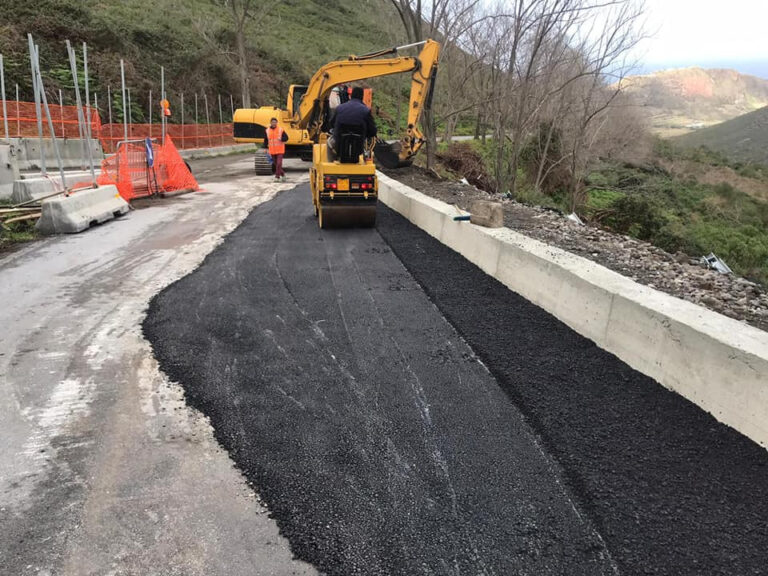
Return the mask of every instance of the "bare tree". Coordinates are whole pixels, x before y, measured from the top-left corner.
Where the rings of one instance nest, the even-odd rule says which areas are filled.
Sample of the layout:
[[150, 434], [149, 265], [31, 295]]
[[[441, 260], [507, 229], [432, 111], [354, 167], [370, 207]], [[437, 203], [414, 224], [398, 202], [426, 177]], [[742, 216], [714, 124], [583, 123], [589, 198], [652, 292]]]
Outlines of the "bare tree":
[[245, 40], [245, 26], [247, 22], [252, 16], [251, 8], [253, 3], [252, 0], [223, 0], [229, 5], [233, 19], [234, 25], [235, 40], [238, 62], [238, 71], [240, 80], [243, 106], [245, 108], [251, 108], [250, 95], [250, 84], [249, 73], [247, 63], [247, 54]]
[[[441, 62], [448, 58], [456, 40], [462, 36], [472, 24], [470, 16], [479, 4], [481, 0], [390, 0], [399, 16], [409, 43], [419, 42], [429, 38], [437, 39], [442, 43]], [[433, 166], [436, 147], [436, 123], [433, 108], [423, 110], [422, 123], [427, 146], [427, 167]]]
[[487, 75], [481, 76], [487, 99], [477, 111], [492, 124], [494, 139], [494, 174], [499, 190], [516, 192], [521, 171], [521, 153], [532, 144], [546, 157], [554, 153], [552, 146], [556, 143], [557, 153], [564, 156], [538, 163], [533, 174], [526, 174], [527, 180], [539, 187], [552, 171], [567, 164], [573, 176], [568, 185], [572, 196], [576, 197], [595, 143], [593, 128], [602, 127], [600, 120], [616, 98], [606, 86], [625, 68], [626, 56], [637, 41], [636, 27], [643, 5], [632, 0], [509, 0], [494, 9], [496, 16], [490, 24], [475, 32], [482, 39], [472, 45], [480, 47], [488, 69]]
[[193, 17], [193, 21], [198, 32], [205, 41], [236, 68], [242, 96], [242, 104], [244, 108], [251, 108], [250, 70], [248, 63], [248, 49], [246, 39], [246, 32], [249, 24], [257, 22], [272, 10], [279, 0], [214, 0], [218, 4], [227, 9], [231, 17], [232, 26], [231, 30], [234, 38], [234, 47], [228, 47], [222, 48], [216, 32], [211, 30], [211, 22], [202, 17]]

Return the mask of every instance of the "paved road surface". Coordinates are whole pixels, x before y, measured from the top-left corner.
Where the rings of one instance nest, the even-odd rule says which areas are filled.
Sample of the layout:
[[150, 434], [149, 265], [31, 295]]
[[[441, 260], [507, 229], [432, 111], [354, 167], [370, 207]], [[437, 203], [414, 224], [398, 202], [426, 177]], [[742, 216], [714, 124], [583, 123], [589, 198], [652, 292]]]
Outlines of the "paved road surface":
[[[45, 240], [0, 259], [0, 574], [21, 574], [312, 574], [317, 570], [293, 554], [331, 574], [768, 574], [768, 453], [602, 351], [512, 293], [390, 211], [381, 209], [378, 230], [318, 231], [305, 187], [272, 197], [283, 186], [251, 177], [250, 157], [194, 161], [193, 166], [210, 192], [160, 202], [82, 235]], [[154, 300], [145, 327], [164, 369], [184, 390], [162, 375], [140, 328], [151, 297], [181, 277]], [[259, 207], [216, 249], [217, 244], [258, 203]]]
[[[251, 207], [272, 197], [277, 190], [291, 187], [251, 178], [251, 160], [243, 156], [193, 163], [208, 191], [168, 200], [143, 202], [151, 208], [135, 210], [121, 219], [79, 235], [47, 239], [0, 257], [0, 575], [195, 575], [312, 574], [316, 572], [293, 557], [262, 504], [215, 441], [207, 420], [185, 406], [181, 390], [160, 373], [139, 327], [149, 299], [163, 287], [194, 269], [208, 252], [246, 216]], [[202, 173], [218, 164], [225, 167], [225, 178], [218, 172]]]
[[191, 402], [211, 418], [217, 436], [265, 499], [296, 553], [329, 574], [611, 574], [615, 570], [600, 538], [563, 488], [562, 475], [517, 410], [469, 348], [437, 310], [374, 229], [320, 231], [311, 210], [308, 186], [301, 186], [258, 208], [197, 271], [161, 294], [152, 304], [144, 327], [166, 371], [183, 384]]

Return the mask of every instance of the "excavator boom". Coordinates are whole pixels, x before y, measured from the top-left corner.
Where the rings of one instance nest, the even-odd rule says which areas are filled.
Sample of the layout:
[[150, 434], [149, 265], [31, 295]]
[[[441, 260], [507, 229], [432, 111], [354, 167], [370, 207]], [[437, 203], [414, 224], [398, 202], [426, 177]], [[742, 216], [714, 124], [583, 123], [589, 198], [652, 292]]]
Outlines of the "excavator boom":
[[[395, 155], [398, 164], [407, 163], [419, 150], [423, 142], [423, 137], [418, 125], [424, 110], [430, 108], [433, 89], [439, 58], [440, 45], [431, 39], [415, 44], [394, 48], [360, 56], [350, 56], [348, 60], [330, 62], [318, 70], [312, 78], [291, 123], [293, 127], [306, 130], [313, 141], [317, 141], [322, 128], [325, 104], [331, 91], [335, 86], [371, 78], [411, 72], [411, 88], [407, 130], [400, 143], [400, 149]], [[418, 57], [406, 57], [380, 58], [417, 45], [424, 45]], [[392, 164], [392, 153], [377, 146], [378, 157], [387, 164]]]

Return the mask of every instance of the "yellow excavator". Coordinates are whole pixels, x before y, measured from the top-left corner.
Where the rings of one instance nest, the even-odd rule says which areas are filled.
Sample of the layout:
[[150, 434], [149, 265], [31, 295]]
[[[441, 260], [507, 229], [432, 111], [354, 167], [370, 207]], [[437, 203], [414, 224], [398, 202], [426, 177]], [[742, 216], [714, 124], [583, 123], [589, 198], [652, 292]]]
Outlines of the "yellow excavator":
[[[239, 142], [263, 142], [266, 127], [274, 116], [289, 135], [285, 155], [305, 158], [310, 148], [312, 163], [310, 179], [314, 209], [321, 228], [348, 226], [374, 226], [378, 193], [374, 156], [386, 167], [408, 166], [425, 141], [418, 125], [424, 110], [430, 108], [439, 59], [440, 45], [431, 39], [418, 43], [387, 49], [326, 64], [315, 73], [308, 86], [290, 86], [287, 111], [269, 107], [236, 110], [234, 121], [235, 140]], [[371, 78], [411, 72], [411, 89], [406, 132], [395, 146], [390, 146], [383, 142], [365, 141], [358, 133], [335, 134], [336, 151], [333, 155], [328, 152], [329, 110], [328, 99], [334, 87]], [[399, 56], [397, 52], [421, 45], [421, 50], [416, 57]]]

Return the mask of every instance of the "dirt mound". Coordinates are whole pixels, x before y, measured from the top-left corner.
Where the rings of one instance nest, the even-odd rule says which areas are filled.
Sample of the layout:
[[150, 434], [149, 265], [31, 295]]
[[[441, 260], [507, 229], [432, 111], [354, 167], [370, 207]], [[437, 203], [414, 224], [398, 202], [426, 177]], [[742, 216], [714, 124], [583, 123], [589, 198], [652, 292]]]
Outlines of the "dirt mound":
[[469, 183], [486, 192], [493, 192], [496, 188], [494, 179], [488, 174], [482, 157], [467, 143], [453, 143], [443, 152], [437, 154], [437, 158], [443, 163], [445, 167], [465, 178]]

